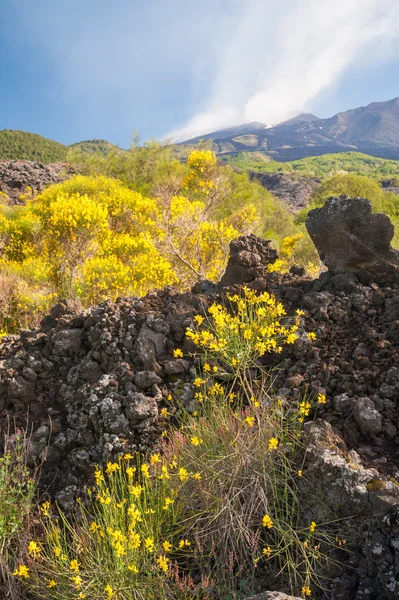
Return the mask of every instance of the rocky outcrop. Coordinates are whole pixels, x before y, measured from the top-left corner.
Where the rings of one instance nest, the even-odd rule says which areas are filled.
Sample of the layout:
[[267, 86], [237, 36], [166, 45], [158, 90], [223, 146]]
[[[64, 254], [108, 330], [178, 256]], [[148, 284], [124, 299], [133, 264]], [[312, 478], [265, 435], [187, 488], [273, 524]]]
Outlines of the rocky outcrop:
[[392, 178], [390, 179], [385, 179], [380, 182], [381, 186], [385, 191], [394, 193], [398, 195], [399, 195], [399, 178]]
[[390, 244], [394, 234], [394, 228], [388, 216], [382, 213], [373, 213], [370, 200], [359, 198], [352, 199], [346, 196], [329, 198], [322, 208], [318, 208], [309, 212], [306, 222], [307, 229], [319, 253], [321, 259], [331, 272], [335, 274], [344, 273], [352, 273], [358, 276], [361, 281], [365, 283], [375, 282], [383, 284], [399, 283], [399, 252], [393, 249]]
[[264, 276], [267, 272], [267, 266], [275, 261], [277, 257], [277, 253], [270, 245], [270, 240], [265, 240], [253, 235], [237, 237], [230, 244], [230, 254], [226, 270], [219, 283], [219, 287], [227, 287], [232, 285], [248, 283]]
[[259, 181], [263, 186], [275, 196], [284, 202], [289, 211], [295, 213], [304, 208], [309, 204], [313, 190], [320, 184], [321, 180], [316, 178], [311, 178], [294, 175], [290, 175], [283, 173], [265, 173], [249, 172], [251, 179]]
[[39, 193], [46, 187], [54, 183], [58, 183], [70, 176], [71, 170], [69, 166], [63, 163], [45, 164], [24, 160], [0, 160], [0, 191], [5, 195], [7, 203], [14, 204], [22, 204], [30, 197]]

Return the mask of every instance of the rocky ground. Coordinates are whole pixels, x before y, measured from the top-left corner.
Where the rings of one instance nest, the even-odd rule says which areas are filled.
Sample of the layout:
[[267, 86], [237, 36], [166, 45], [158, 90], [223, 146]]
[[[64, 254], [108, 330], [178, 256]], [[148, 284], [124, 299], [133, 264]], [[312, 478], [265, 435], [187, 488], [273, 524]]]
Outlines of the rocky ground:
[[[67, 164], [62, 163], [46, 164], [24, 160], [0, 160], [0, 190], [6, 197], [6, 202], [10, 204], [23, 204], [26, 198], [41, 192], [46, 187], [52, 184], [62, 181], [69, 176], [70, 169]], [[29, 186], [32, 191], [26, 190]]]
[[385, 191], [391, 192], [395, 193], [399, 195], [399, 180], [398, 178], [395, 178], [391, 179], [386, 179], [380, 182]]
[[[286, 275], [266, 273], [266, 266], [276, 256], [267, 243], [252, 236], [234, 241], [226, 275], [218, 287], [208, 283], [196, 286], [193, 293], [179, 294], [168, 289], [148, 294], [145, 298], [124, 298], [82, 311], [71, 302], [60, 302], [45, 319], [41, 329], [5, 339], [0, 347], [0, 412], [3, 429], [11, 416], [22, 426], [29, 411], [33, 432], [30, 453], [32, 461], [45, 457], [42, 484], [67, 510], [92, 471], [93, 465], [120, 451], [145, 450], [155, 443], [165, 425], [159, 413], [169, 395], [178, 396], [189, 410], [195, 410], [193, 381], [195, 374], [191, 342], [185, 338], [185, 328], [191, 325], [194, 314], [203, 313], [214, 300], [225, 302], [225, 291], [239, 290], [243, 282], [258, 290], [270, 290], [282, 300], [290, 315], [300, 308], [304, 313], [300, 339], [277, 358], [269, 355], [264, 364], [276, 368], [273, 377], [274, 392], [290, 400], [325, 392], [328, 401], [307, 422], [308, 443], [301, 491], [310, 517], [320, 523], [338, 519], [337, 532], [348, 541], [344, 550], [337, 555], [342, 565], [330, 571], [324, 597], [330, 600], [392, 600], [399, 597], [399, 282], [395, 271], [399, 266], [397, 254], [389, 248], [391, 229], [388, 217], [371, 222], [368, 228], [353, 230], [352, 220], [369, 219], [369, 202], [340, 198], [310, 214], [309, 232], [317, 239], [318, 232], [339, 229], [336, 248], [341, 260], [330, 261], [332, 248], [325, 235], [316, 243], [330, 270], [319, 279], [311, 282], [298, 269]], [[172, 358], [175, 348], [182, 348], [185, 358]], [[317, 340], [308, 341], [307, 332], [316, 332]], [[379, 244], [374, 243], [378, 231]]]
[[314, 189], [320, 184], [321, 180], [317, 178], [309, 178], [296, 175], [291, 175], [280, 173], [262, 173], [250, 172], [250, 177], [258, 181], [270, 192], [285, 203], [287, 207], [291, 212], [295, 213], [308, 205], [310, 200], [311, 195]]

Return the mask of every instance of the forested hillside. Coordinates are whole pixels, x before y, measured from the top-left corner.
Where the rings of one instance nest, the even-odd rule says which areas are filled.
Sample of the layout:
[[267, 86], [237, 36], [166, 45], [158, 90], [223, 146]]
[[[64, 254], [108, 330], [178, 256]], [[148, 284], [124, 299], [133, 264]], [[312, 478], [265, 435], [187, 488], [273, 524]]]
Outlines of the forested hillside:
[[41, 136], [37, 134], [22, 131], [6, 130], [0, 131], [0, 158], [6, 159], [39, 161], [45, 163], [65, 161], [68, 150], [67, 146]]
[[241, 170], [263, 173], [277, 172], [288, 173], [295, 173], [299, 175], [311, 177], [321, 177], [331, 175], [343, 171], [366, 175], [375, 179], [381, 179], [385, 177], [399, 177], [399, 161], [379, 158], [356, 152], [345, 152], [304, 158], [299, 160], [288, 162], [279, 162], [260, 152], [242, 152], [236, 155], [221, 157], [222, 160]]
[[2, 130], [0, 133], [0, 159], [23, 160], [28, 160], [46, 163], [66, 162], [68, 153], [80, 152], [90, 154], [98, 153], [102, 155], [105, 155], [112, 151], [123, 151], [116, 146], [105, 140], [97, 140], [97, 139], [78, 142], [69, 146], [64, 145], [55, 141], [36, 134], [23, 131], [7, 130]]

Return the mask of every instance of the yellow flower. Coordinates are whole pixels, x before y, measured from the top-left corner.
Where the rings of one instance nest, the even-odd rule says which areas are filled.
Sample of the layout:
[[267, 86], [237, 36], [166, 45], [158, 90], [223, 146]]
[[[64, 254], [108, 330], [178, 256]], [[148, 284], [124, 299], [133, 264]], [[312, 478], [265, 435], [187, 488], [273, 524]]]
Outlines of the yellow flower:
[[133, 550], [135, 550], [139, 548], [141, 544], [141, 539], [139, 534], [134, 532], [130, 534], [129, 533], [130, 541], [130, 548]]
[[307, 337], [310, 341], [315, 340], [316, 340], [316, 336], [317, 337], [315, 333], [313, 332], [308, 332]]
[[238, 365], [238, 361], [239, 362], [236, 358], [232, 358], [231, 361], [231, 363], [233, 367]]
[[49, 511], [50, 509], [50, 502], [46, 501], [40, 507], [40, 509], [43, 515], [47, 517], [51, 516], [50, 515]]
[[203, 440], [197, 436], [195, 436], [190, 438], [190, 441], [192, 445], [197, 446], [201, 445], [203, 442]]
[[302, 477], [303, 473], [303, 472], [301, 469], [297, 471], [298, 476], [301, 477]]
[[151, 553], [154, 552], [154, 539], [151, 537], [147, 537], [144, 541], [145, 548]]
[[171, 551], [173, 547], [171, 543], [167, 541], [166, 540], [163, 544], [163, 548], [165, 552], [169, 552]]
[[316, 522], [312, 521], [309, 527], [310, 532], [314, 532], [317, 526]]
[[296, 314], [299, 318], [300, 317], [305, 315], [305, 312], [302, 310], [298, 309], [296, 310]]
[[56, 557], [60, 557], [61, 553], [61, 548], [58, 546], [54, 548], [54, 553]]
[[94, 476], [95, 474], [96, 484], [99, 485], [103, 480], [104, 482], [104, 478], [103, 474], [101, 470], [97, 468], [95, 471]]
[[262, 520], [262, 525], [267, 528], [270, 529], [272, 528], [274, 524], [272, 520], [269, 515], [264, 515], [263, 519]]
[[173, 354], [175, 358], [183, 357], [183, 353], [181, 349], [180, 350], [179, 348], [174, 350]]
[[114, 592], [111, 586], [109, 584], [105, 587], [105, 591], [107, 594], [108, 598], [112, 598], [114, 594]]
[[49, 579], [51, 580], [48, 580], [48, 584], [47, 587], [49, 588], [53, 588], [57, 586], [57, 582], [53, 579]]
[[303, 586], [301, 590], [301, 593], [305, 596], [311, 596], [311, 590], [309, 586]]
[[192, 479], [197, 480], [198, 480], [198, 481], [202, 479], [201, 474], [198, 472], [196, 472], [196, 473], [192, 475]]
[[111, 474], [115, 472], [120, 468], [118, 464], [116, 463], [107, 462], [107, 466], [105, 471], [107, 474]]
[[81, 591], [78, 597], [80, 599], [84, 599], [86, 598], [86, 594], [85, 594], [82, 592]]
[[139, 571], [136, 565], [132, 564], [133, 565], [128, 565], [128, 570], [134, 573], [138, 573]]
[[204, 371], [206, 372], [210, 372], [211, 370], [211, 368], [209, 364], [207, 363], [205, 363], [203, 367]]
[[161, 416], [165, 418], [170, 415], [170, 413], [167, 408], [162, 408], [160, 412]]
[[131, 478], [132, 478], [135, 472], [136, 472], [136, 468], [134, 467], [127, 467], [126, 469], [126, 473], [130, 479]]
[[150, 457], [150, 461], [151, 465], [153, 465], [157, 463], [161, 462], [161, 460], [159, 456], [159, 454], [155, 453]]
[[319, 393], [317, 398], [318, 404], [325, 404], [326, 402], [326, 396], [324, 394], [320, 393]]
[[193, 383], [195, 387], [199, 387], [204, 383], [206, 382], [202, 379], [198, 377], [194, 380], [194, 382]]
[[141, 465], [141, 470], [144, 476], [148, 478], [152, 477], [151, 476], [149, 472], [149, 465], [145, 463]]
[[162, 555], [156, 559], [156, 561], [159, 565], [162, 571], [166, 573], [169, 567], [169, 560], [166, 556]]
[[165, 503], [162, 508], [164, 509], [162, 510], [168, 510], [170, 505], [174, 503], [174, 499], [169, 498], [171, 497], [166, 497], [165, 499]]
[[293, 344], [297, 339], [297, 335], [294, 333], [290, 333], [285, 340], [287, 344]]
[[182, 467], [182, 468], [179, 469], [178, 474], [180, 481], [184, 482], [188, 480], [189, 479], [189, 475], [186, 469]]
[[127, 454], [124, 454], [123, 459], [125, 460], [129, 460], [134, 458], [134, 456], [129, 453], [125, 453]]
[[78, 573], [80, 565], [76, 559], [75, 559], [71, 561], [69, 565], [69, 569], [73, 572]]
[[253, 416], [247, 416], [244, 421], [246, 423], [250, 426], [248, 427], [253, 427], [255, 419]]
[[24, 565], [20, 565], [13, 573], [13, 575], [18, 577], [28, 579], [29, 577], [29, 571], [30, 569]]
[[273, 437], [269, 439], [268, 446], [269, 450], [274, 450], [278, 448], [279, 442], [277, 438]]
[[77, 586], [78, 590], [81, 586], [82, 582], [82, 577], [81, 579], [80, 575], [75, 575], [77, 576], [72, 577], [72, 580], [76, 588]]
[[204, 321], [204, 317], [200, 315], [196, 315], [195, 317], [194, 315], [194, 320], [197, 324], [198, 325], [200, 326], [203, 322]]
[[38, 544], [34, 541], [31, 541], [28, 545], [28, 554], [34, 558], [36, 559], [39, 555], [41, 551], [41, 549]]
[[269, 545], [268, 547], [263, 548], [262, 553], [268, 558], [270, 558], [272, 551], [272, 550]]
[[94, 533], [100, 529], [102, 528], [94, 521], [90, 524], [89, 530]]

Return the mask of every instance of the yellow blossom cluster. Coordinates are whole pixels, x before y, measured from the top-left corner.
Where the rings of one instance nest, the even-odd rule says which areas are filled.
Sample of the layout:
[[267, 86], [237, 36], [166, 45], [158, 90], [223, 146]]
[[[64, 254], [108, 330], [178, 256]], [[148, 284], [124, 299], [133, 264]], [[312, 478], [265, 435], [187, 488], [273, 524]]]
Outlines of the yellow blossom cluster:
[[[213, 304], [208, 310], [211, 319], [207, 319], [207, 327], [201, 327], [204, 318], [200, 315], [195, 316], [196, 328], [187, 330], [186, 335], [208, 356], [220, 359], [236, 370], [246, 368], [258, 358], [269, 352], [281, 352], [284, 344], [293, 344], [297, 338], [298, 316], [294, 323], [283, 324], [282, 319], [286, 314], [284, 307], [274, 296], [266, 292], [258, 295], [254, 290], [244, 287], [242, 296], [234, 295], [227, 296], [234, 309], [228, 310], [219, 304]], [[201, 385], [201, 381], [196, 380], [193, 385]]]
[[[188, 482], [201, 479], [200, 473], [191, 471], [178, 463], [176, 455], [169, 463], [160, 453], [153, 453], [145, 463], [142, 456], [126, 453], [115, 462], [108, 461], [103, 469], [98, 467], [94, 471], [95, 487], [91, 492], [93, 503], [89, 516], [82, 502], [77, 498], [79, 534], [70, 538], [63, 535], [57, 520], [51, 518], [50, 502], [46, 501], [40, 506], [45, 534], [44, 541], [31, 540], [26, 549], [31, 561], [30, 567], [20, 564], [13, 574], [21, 580], [26, 580], [32, 590], [54, 590], [57, 598], [76, 598], [76, 593], [84, 594], [78, 598], [104, 598], [104, 591], [111, 598], [120, 599], [119, 592], [135, 581], [139, 582], [153, 571], [165, 577], [169, 574], [171, 553], [176, 556], [191, 549], [190, 539], [180, 537], [176, 524], [179, 514], [181, 488]], [[191, 443], [195, 446], [204, 443], [200, 437], [192, 436]], [[107, 582], [105, 578], [116, 571], [112, 581]], [[62, 519], [65, 524], [65, 515]]]

